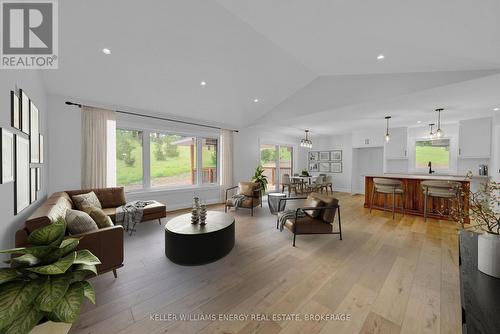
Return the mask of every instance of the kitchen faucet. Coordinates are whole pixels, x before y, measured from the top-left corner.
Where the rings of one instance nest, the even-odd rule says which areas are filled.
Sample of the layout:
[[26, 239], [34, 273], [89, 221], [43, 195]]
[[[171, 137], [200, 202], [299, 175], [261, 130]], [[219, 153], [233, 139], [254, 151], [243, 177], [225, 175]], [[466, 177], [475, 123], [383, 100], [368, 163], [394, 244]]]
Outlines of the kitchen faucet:
[[436, 172], [433, 170], [432, 169], [432, 165], [431, 161], [428, 162], [429, 172], [427, 173], [432, 174]]

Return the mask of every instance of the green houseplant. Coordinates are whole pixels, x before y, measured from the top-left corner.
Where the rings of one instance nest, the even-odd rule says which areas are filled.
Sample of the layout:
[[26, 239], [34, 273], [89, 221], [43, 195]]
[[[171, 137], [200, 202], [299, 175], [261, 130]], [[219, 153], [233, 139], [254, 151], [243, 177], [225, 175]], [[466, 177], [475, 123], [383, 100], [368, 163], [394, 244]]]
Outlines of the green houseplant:
[[264, 175], [264, 169], [263, 167], [259, 165], [256, 169], [255, 173], [252, 179], [253, 182], [258, 183], [263, 191], [264, 191], [267, 189], [268, 179], [267, 181], [267, 176]]
[[91, 273], [97, 274], [96, 265], [100, 263], [99, 259], [87, 250], [76, 251], [80, 238], [65, 238], [66, 224], [64, 219], [60, 218], [51, 224], [33, 231], [29, 236], [30, 247], [18, 248], [1, 251], [0, 253], [15, 254], [16, 256], [6, 262], [11, 266], [7, 268], [0, 268], [0, 332], [5, 334], [16, 333], [28, 333], [36, 326], [47, 321], [69, 323], [75, 322], [79, 315], [85, 297], [95, 304], [95, 293], [93, 287], [85, 278]]

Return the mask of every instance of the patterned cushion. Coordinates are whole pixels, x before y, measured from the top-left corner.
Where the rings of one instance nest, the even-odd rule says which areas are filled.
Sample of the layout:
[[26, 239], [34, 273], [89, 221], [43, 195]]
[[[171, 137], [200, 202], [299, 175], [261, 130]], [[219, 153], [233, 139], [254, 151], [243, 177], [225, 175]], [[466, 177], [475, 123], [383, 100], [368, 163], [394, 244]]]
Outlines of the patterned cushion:
[[75, 205], [78, 210], [82, 210], [86, 207], [93, 207], [102, 208], [101, 204], [95, 193], [92, 190], [91, 192], [83, 194], [72, 196], [72, 199]]
[[97, 225], [91, 217], [85, 212], [76, 210], [68, 209], [65, 217], [69, 234], [74, 235], [88, 232], [93, 231], [98, 229]]
[[89, 215], [94, 221], [97, 225], [99, 229], [107, 227], [114, 226], [114, 225], [111, 219], [102, 209], [95, 207], [85, 207], [83, 211]]

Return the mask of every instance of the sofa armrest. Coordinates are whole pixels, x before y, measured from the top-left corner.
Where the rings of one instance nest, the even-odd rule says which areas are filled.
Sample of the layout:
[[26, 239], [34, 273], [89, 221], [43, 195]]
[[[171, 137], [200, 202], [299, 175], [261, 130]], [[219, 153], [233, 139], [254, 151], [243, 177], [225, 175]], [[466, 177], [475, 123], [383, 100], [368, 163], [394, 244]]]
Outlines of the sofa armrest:
[[77, 235], [73, 235], [70, 237], [77, 237], [81, 238], [77, 249], [81, 250], [86, 249], [90, 251], [101, 260], [101, 264], [97, 266], [98, 272], [102, 272], [119, 267], [123, 264], [124, 255], [123, 238], [124, 231], [122, 225], [118, 225], [109, 227]]

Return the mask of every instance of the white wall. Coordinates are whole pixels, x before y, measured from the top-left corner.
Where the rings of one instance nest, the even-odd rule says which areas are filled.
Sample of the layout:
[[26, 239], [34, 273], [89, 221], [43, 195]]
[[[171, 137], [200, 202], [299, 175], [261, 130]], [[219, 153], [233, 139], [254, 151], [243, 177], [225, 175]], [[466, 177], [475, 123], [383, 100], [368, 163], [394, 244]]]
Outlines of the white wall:
[[365, 194], [365, 175], [379, 175], [383, 173], [384, 147], [371, 147], [369, 148], [357, 148], [353, 149], [353, 163], [351, 192], [354, 194]]
[[294, 174], [304, 168], [306, 157], [306, 151], [297, 145], [301, 139], [255, 128], [245, 128], [234, 134], [233, 171], [233, 177], [235, 186], [240, 181], [248, 181], [254, 175], [255, 169], [260, 163], [260, 144], [274, 144], [291, 145], [293, 148], [294, 159], [293, 170]]
[[[344, 134], [346, 135], [325, 136], [319, 137], [317, 140], [313, 141], [314, 146], [312, 150], [316, 151], [327, 150], [342, 150], [342, 173], [326, 173], [333, 177], [333, 181], [334, 191], [347, 192], [351, 192], [352, 158], [352, 134]], [[311, 173], [314, 175], [318, 175], [319, 173]]]
[[[14, 213], [14, 182], [3, 184], [0, 185], [0, 211], [2, 214], [2, 226], [0, 234], [0, 249], [12, 248], [14, 245], [15, 232], [22, 226], [24, 222], [41, 203], [45, 200], [47, 193], [47, 185], [49, 181], [47, 170], [50, 163], [47, 158], [50, 148], [47, 143], [51, 135], [47, 130], [47, 111], [46, 94], [40, 72], [28, 70], [2, 70], [0, 76], [0, 90], [1, 98], [0, 127], [7, 129], [14, 133], [18, 133], [11, 128], [10, 95], [11, 90], [23, 89], [36, 104], [40, 113], [40, 133], [44, 135], [45, 163], [41, 166], [42, 188], [38, 195], [38, 200], [16, 216]], [[0, 257], [5, 259], [5, 255]]]

